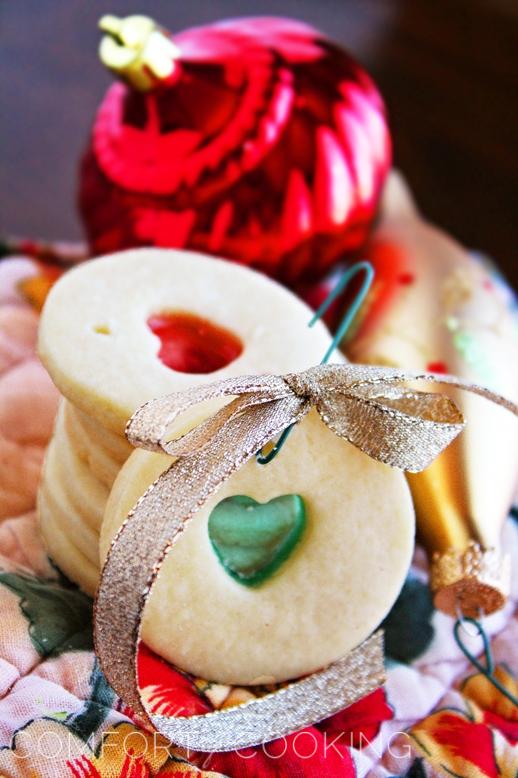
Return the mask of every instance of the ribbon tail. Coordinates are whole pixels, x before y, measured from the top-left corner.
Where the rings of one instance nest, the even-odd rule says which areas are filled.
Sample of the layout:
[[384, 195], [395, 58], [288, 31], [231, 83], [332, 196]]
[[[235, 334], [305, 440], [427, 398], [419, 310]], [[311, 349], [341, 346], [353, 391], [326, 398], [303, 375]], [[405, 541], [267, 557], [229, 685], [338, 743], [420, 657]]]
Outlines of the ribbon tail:
[[[464, 381], [457, 376], [430, 372], [417, 373], [398, 370], [394, 368], [372, 367], [361, 365], [356, 366], [348, 365], [348, 380], [344, 387], [348, 391], [354, 392], [361, 387], [385, 383], [389, 384], [422, 381], [428, 381], [434, 383], [448, 385], [480, 396], [504, 408], [518, 416], [518, 405], [512, 400], [484, 386]], [[354, 367], [358, 367], [357, 380], [350, 381], [350, 377], [355, 373]]]
[[434, 382], [451, 386], [480, 396], [506, 409], [518, 417], [518, 405], [506, 397], [486, 387], [476, 384], [472, 384], [461, 380], [457, 377], [450, 375], [445, 375], [430, 373], [424, 373], [424, 380], [428, 380]]
[[249, 407], [246, 413], [234, 416], [202, 450], [189, 457], [176, 459], [169, 469], [162, 474], [137, 503], [116, 535], [103, 568], [95, 605], [94, 638], [96, 651], [103, 671], [109, 683], [134, 711], [153, 723], [145, 710], [138, 688], [136, 658], [143, 610], [164, 558], [187, 524], [208, 499], [234, 471], [238, 469], [272, 438], [293, 422], [302, 418], [309, 409], [309, 403], [293, 396]]

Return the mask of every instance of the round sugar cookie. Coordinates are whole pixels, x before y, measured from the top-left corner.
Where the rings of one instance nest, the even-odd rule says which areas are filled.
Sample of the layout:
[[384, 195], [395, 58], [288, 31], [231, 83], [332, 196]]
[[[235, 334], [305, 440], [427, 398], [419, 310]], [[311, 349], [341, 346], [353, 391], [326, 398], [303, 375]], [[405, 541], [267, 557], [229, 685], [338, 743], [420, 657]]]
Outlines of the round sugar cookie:
[[[401, 589], [411, 560], [414, 538], [414, 512], [404, 474], [377, 462], [331, 432], [313, 410], [293, 431], [282, 451], [269, 465], [259, 466], [254, 458], [229, 478], [194, 517], [165, 560], [144, 614], [143, 638], [153, 650], [182, 669], [215, 682], [244, 685], [291, 679], [315, 671], [341, 656], [365, 639], [385, 617]], [[229, 572], [209, 537], [208, 524], [210, 515], [225, 513], [225, 499], [239, 495], [262, 504], [279, 505], [279, 498], [286, 496], [291, 507], [297, 494], [305, 506], [306, 522], [299, 539], [275, 571], [255, 586], [248, 586]], [[110, 494], [101, 531], [100, 558], [105, 559], [109, 545], [131, 507], [171, 461], [170, 457], [140, 450], [133, 453], [120, 472]], [[223, 541], [240, 553], [240, 541], [225, 524]], [[249, 507], [237, 506], [240, 529], [250, 520]], [[277, 520], [268, 513], [266, 521]]]
[[119, 468], [126, 460], [134, 449], [124, 436], [112, 432], [101, 425], [94, 418], [83, 412], [66, 400], [64, 401], [68, 416], [72, 421], [79, 434], [87, 440], [89, 445], [97, 450], [101, 450], [118, 464]]
[[79, 585], [84, 592], [93, 596], [97, 587], [99, 576], [99, 568], [95, 565], [77, 548], [68, 535], [61, 530], [55, 513], [48, 503], [44, 492], [39, 490], [37, 500], [37, 507], [42, 535], [50, 558], [55, 562], [65, 575]]
[[68, 481], [63, 476], [63, 470], [55, 442], [51, 441], [47, 450], [44, 467], [44, 477], [41, 482], [39, 489], [51, 494], [54, 498], [63, 508], [63, 524], [62, 529], [68, 533], [72, 539], [78, 526], [85, 526], [88, 531], [83, 534], [84, 538], [94, 539], [94, 547], [99, 544], [99, 531], [101, 522], [97, 522], [97, 517], [85, 509], [84, 505], [79, 509], [77, 496], [72, 494], [64, 485]]
[[[87, 462], [82, 459], [68, 435], [66, 403], [62, 401], [59, 408], [53, 435], [46, 452], [38, 495], [38, 505], [41, 532], [50, 555], [56, 565], [89, 594], [94, 594], [99, 574], [99, 531], [109, 490], [91, 471]], [[89, 564], [83, 569], [85, 559]]]
[[[58, 532], [67, 536], [71, 544], [87, 558], [95, 567], [99, 568], [98, 534], [93, 531], [81, 518], [74, 509], [66, 495], [62, 492], [57, 492], [49, 487], [49, 481], [41, 486], [41, 493], [47, 506], [54, 516], [54, 532]], [[57, 557], [54, 561], [59, 565], [61, 560]]]
[[[39, 333], [39, 354], [54, 381], [65, 397], [108, 429], [122, 436], [128, 419], [137, 408], [149, 399], [229, 376], [300, 370], [318, 363], [329, 344], [329, 333], [321, 321], [309, 330], [310, 309], [290, 292], [275, 282], [245, 267], [191, 252], [147, 248], [127, 251], [83, 263], [65, 274], [52, 288], [43, 310]], [[159, 318], [175, 316], [170, 328]], [[164, 348], [167, 352], [168, 365], [158, 355]]]
[[93, 530], [99, 531], [103, 518], [105, 505], [109, 494], [109, 488], [93, 474], [87, 463], [83, 461], [73, 446], [65, 431], [64, 424], [63, 409], [61, 408], [56, 421], [53, 437], [47, 451], [41, 485], [49, 482], [53, 489], [61, 490], [67, 495], [76, 512], [80, 514]]
[[66, 399], [63, 403], [63, 425], [65, 434], [71, 447], [80, 459], [86, 464], [94, 478], [98, 479], [106, 488], [110, 489], [120, 469], [122, 462], [113, 458], [104, 446], [97, 444], [84, 430], [71, 404]]

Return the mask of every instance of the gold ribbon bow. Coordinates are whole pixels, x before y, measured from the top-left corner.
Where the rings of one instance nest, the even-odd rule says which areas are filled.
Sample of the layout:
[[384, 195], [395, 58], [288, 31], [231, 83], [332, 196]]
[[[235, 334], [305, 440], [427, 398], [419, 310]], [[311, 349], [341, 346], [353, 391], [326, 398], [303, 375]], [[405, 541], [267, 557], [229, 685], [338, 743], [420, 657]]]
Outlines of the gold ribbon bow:
[[[317, 366], [298, 374], [236, 377], [160, 398], [141, 406], [127, 425], [126, 435], [133, 445], [170, 454], [175, 460], [139, 500], [117, 533], [103, 568], [95, 607], [95, 645], [101, 667], [111, 685], [130, 707], [174, 743], [191, 749], [210, 751], [236, 749], [271, 740], [328, 717], [383, 683], [382, 644], [379, 632], [349, 654], [323, 670], [268, 695], [242, 705], [203, 715], [175, 718], [147, 713], [138, 689], [136, 660], [143, 610], [164, 559], [185, 526], [226, 479], [272, 439], [315, 407], [328, 428], [372, 457], [391, 466], [414, 472], [424, 469], [460, 432], [465, 421], [454, 403], [443, 395], [407, 389], [404, 382], [423, 380], [446, 384], [478, 394], [518, 414], [518, 406], [485, 388], [466, 383], [453, 376], [409, 373], [388, 368], [348, 364]], [[179, 439], [170, 440], [172, 423], [194, 405], [226, 396], [236, 397], [230, 403]]]

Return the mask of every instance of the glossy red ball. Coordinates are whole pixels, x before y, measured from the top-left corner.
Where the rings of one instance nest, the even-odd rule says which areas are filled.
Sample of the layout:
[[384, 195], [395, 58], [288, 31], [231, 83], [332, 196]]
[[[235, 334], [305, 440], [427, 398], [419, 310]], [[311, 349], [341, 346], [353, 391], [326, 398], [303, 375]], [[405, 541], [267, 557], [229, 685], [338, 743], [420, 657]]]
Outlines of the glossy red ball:
[[189, 30], [172, 37], [178, 51], [174, 61], [174, 76], [145, 93], [123, 82], [110, 87], [96, 115], [90, 144], [81, 167], [80, 210], [94, 255], [136, 246], [180, 247], [216, 254], [250, 266], [293, 286], [321, 278], [338, 260], [362, 246], [376, 212], [379, 194], [391, 160], [391, 146], [382, 99], [369, 76], [346, 52], [309, 26], [282, 18], [239, 19]]

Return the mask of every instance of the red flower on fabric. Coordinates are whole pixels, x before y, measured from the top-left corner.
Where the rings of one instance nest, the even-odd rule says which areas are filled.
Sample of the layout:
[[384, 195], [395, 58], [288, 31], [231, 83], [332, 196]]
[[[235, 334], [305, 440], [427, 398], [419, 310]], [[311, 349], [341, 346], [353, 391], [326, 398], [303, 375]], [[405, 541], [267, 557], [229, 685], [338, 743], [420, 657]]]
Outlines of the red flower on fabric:
[[460, 711], [442, 710], [429, 716], [410, 730], [418, 748], [432, 765], [455, 775], [473, 778], [501, 778], [506, 774], [501, 771], [495, 754], [493, 736], [490, 727], [477, 723]]
[[235, 778], [288, 778], [314, 778], [319, 775], [328, 778], [355, 778], [356, 774], [354, 763], [349, 750], [327, 734], [314, 727], [309, 727], [296, 733], [276, 740], [258, 747], [225, 753], [216, 753], [209, 756], [203, 763], [203, 767], [220, 772]]
[[147, 645], [141, 643], [139, 648], [138, 661], [138, 672], [139, 684], [144, 701], [149, 711], [153, 713], [171, 716], [188, 716], [207, 713], [213, 709], [206, 698], [200, 693], [191, 678], [177, 670], [149, 649]]
[[[518, 744], [518, 708], [507, 698], [497, 690], [483, 674], [477, 673], [468, 677], [463, 683], [461, 689], [463, 695], [469, 701], [473, 711], [474, 718], [478, 721], [485, 723], [501, 732], [512, 745]], [[494, 672], [496, 679], [512, 694], [518, 697], [518, 682], [505, 666], [497, 665]]]
[[518, 745], [518, 721], [511, 721], [506, 719], [491, 711], [484, 711], [484, 722], [493, 729], [496, 729], [503, 734], [511, 745]]
[[317, 728], [325, 732], [328, 736], [340, 738], [340, 742], [344, 745], [360, 749], [368, 745], [376, 737], [380, 730], [382, 722], [393, 718], [395, 712], [387, 702], [384, 688], [379, 688], [367, 696], [359, 700], [351, 706], [318, 724]]

